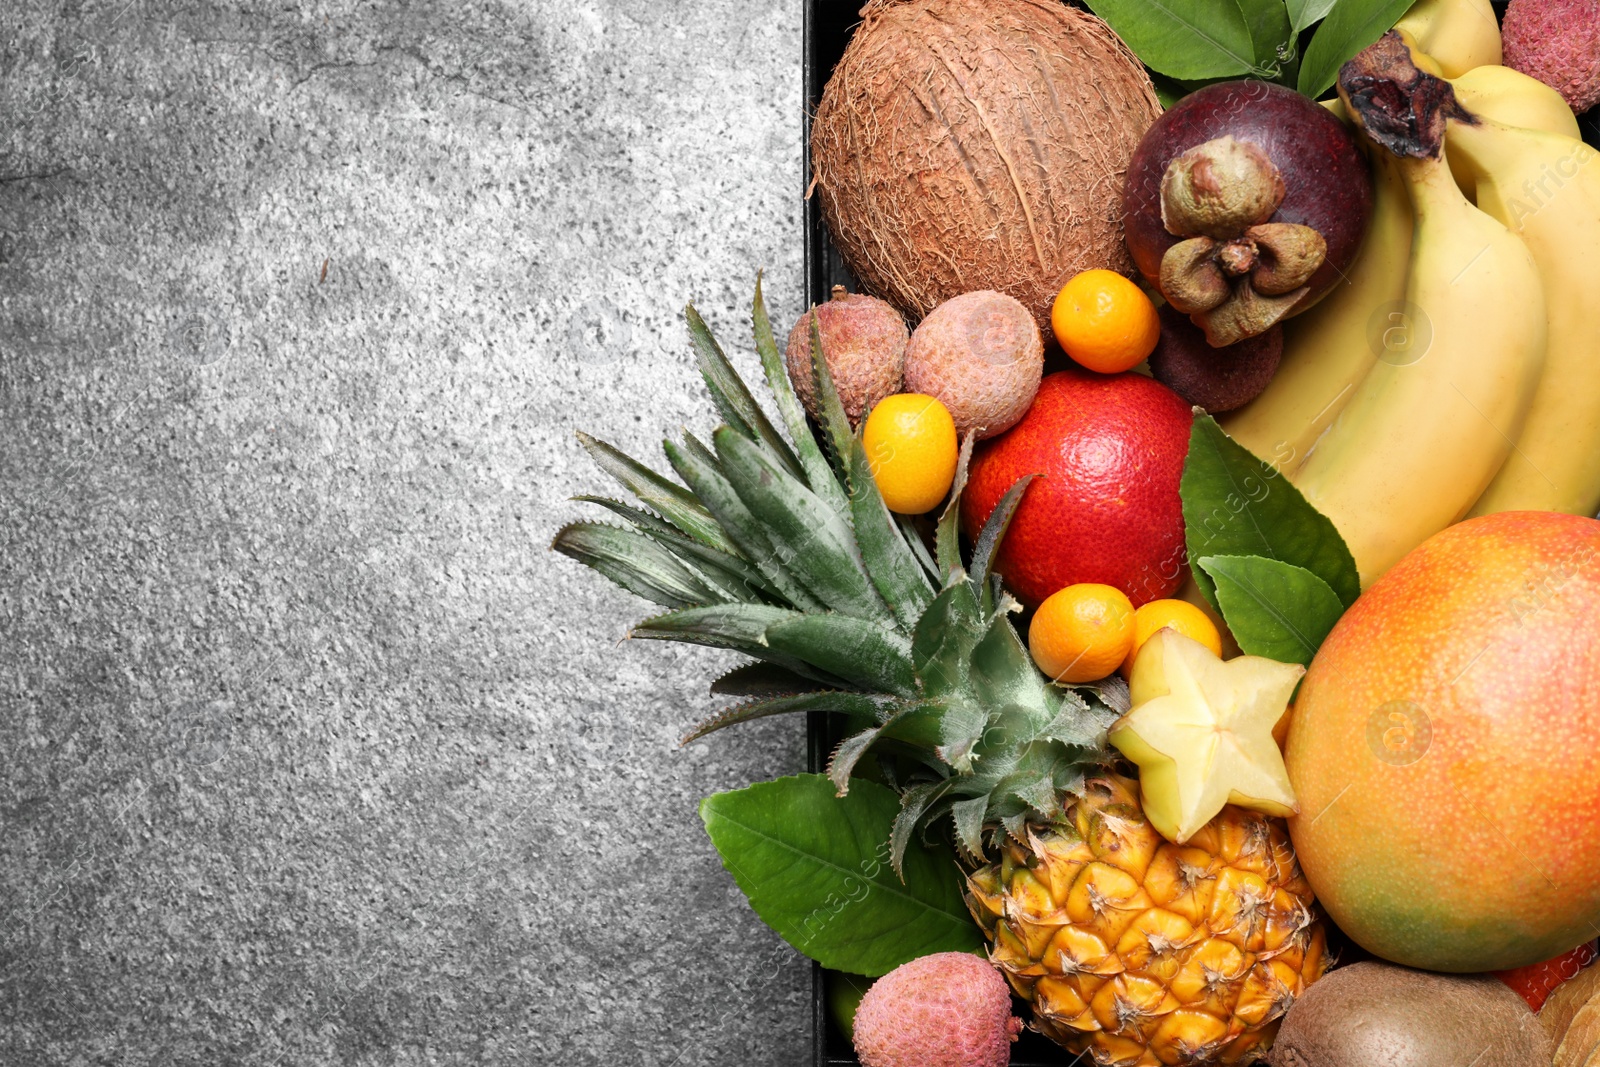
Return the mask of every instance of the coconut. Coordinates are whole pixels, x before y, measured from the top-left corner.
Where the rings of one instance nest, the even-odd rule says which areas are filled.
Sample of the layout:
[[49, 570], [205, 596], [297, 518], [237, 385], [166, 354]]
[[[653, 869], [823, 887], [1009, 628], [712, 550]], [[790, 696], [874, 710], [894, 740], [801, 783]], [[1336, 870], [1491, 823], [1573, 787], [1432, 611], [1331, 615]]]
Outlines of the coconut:
[[1047, 334], [1052, 300], [1067, 278], [1097, 266], [1130, 273], [1133, 265], [1122, 240], [1121, 191], [1130, 156], [1161, 109], [1150, 81], [1137, 59], [1100, 19], [1054, 0], [871, 0], [861, 11], [862, 21], [824, 89], [812, 130], [812, 167], [824, 217], [844, 258], [867, 292], [886, 298], [915, 322], [945, 300], [969, 291], [996, 290], [1020, 299]]

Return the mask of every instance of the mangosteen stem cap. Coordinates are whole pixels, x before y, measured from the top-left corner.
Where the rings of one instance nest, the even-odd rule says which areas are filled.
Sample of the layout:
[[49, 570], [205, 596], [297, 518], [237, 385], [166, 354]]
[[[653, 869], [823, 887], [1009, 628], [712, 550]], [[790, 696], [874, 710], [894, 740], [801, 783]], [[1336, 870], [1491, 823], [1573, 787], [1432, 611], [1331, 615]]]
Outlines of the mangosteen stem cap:
[[1286, 185], [1279, 169], [1258, 145], [1227, 135], [1194, 146], [1169, 162], [1161, 183], [1161, 216], [1167, 231], [1184, 239], [1167, 250], [1160, 266], [1159, 286], [1172, 307], [1191, 316], [1218, 348], [1263, 333], [1287, 314], [1308, 293], [1307, 282], [1327, 258], [1327, 241], [1314, 228], [1296, 223], [1270, 222], [1285, 197]]

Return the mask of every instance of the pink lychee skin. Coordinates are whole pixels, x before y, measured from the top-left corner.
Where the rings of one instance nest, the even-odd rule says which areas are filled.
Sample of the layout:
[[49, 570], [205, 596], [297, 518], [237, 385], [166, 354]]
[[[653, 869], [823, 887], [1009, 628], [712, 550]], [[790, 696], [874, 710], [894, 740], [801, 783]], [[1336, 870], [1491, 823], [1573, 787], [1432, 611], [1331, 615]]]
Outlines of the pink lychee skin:
[[1558, 90], [1575, 113], [1581, 114], [1600, 103], [1600, 0], [1511, 0], [1502, 23], [1504, 65], [1536, 78]]
[[1023, 1021], [1011, 1015], [1011, 992], [998, 971], [987, 961], [968, 953], [946, 951], [907, 962], [876, 981], [861, 1000], [854, 1022], [854, 1046], [863, 1067], [1006, 1067], [1010, 1060], [1010, 1047], [1022, 1029]]
[[[879, 401], [901, 390], [909, 332], [901, 315], [885, 301], [862, 294], [851, 294], [838, 287], [831, 299], [814, 309], [828, 367], [844, 409], [853, 425]], [[808, 311], [793, 327], [787, 340], [786, 366], [792, 385], [812, 419], [821, 421], [812, 375], [810, 337], [811, 315]]]

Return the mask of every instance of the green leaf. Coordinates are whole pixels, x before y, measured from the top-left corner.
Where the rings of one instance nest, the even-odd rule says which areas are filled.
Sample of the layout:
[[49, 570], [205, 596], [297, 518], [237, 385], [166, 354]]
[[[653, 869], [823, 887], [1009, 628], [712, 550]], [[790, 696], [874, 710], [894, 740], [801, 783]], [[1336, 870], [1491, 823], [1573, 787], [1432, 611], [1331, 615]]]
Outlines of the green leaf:
[[715, 459], [691, 435], [685, 434], [685, 445], [680, 448], [668, 440], [662, 445], [673, 467], [709, 509], [742, 556], [750, 560], [762, 575], [792, 604], [804, 610], [822, 610], [824, 606], [787, 570], [761, 526], [722, 473]]
[[725, 727], [761, 718], [790, 713], [816, 711], [840, 713], [865, 718], [870, 722], [877, 717], [883, 704], [881, 700], [866, 694], [836, 691], [785, 694], [756, 699], [729, 707], [699, 723], [680, 743], [687, 744]]
[[958, 456], [958, 462], [947, 504], [936, 525], [934, 538], [935, 546], [934, 554], [940, 573], [940, 582], [948, 580], [949, 576], [963, 567], [960, 550], [960, 504], [968, 476], [971, 458], [976, 438], [976, 432], [970, 430], [962, 439]]
[[923, 750], [919, 756], [938, 743], [941, 718], [946, 709], [942, 704], [917, 701], [903, 701], [882, 705], [893, 710], [882, 723], [846, 738], [837, 745], [829, 757], [827, 773], [841, 795], [847, 792], [855, 765], [877, 741], [889, 739], [906, 741]]
[[[1360, 593], [1359, 576], [1347, 546], [1329, 519], [1312, 507], [1282, 473], [1229, 438], [1209, 415], [1196, 415], [1181, 485], [1188, 559], [1222, 555], [1261, 556], [1307, 569], [1328, 584], [1347, 607]], [[1219, 611], [1213, 581], [1199, 567], [1193, 573], [1203, 594]]]
[[737, 603], [687, 608], [646, 619], [635, 625], [628, 635], [633, 638], [677, 641], [737, 651], [768, 662], [828, 687], [841, 687], [847, 685], [845, 681], [818, 669], [801, 659], [770, 648], [765, 644], [765, 633], [768, 627], [784, 620], [799, 617], [800, 613], [765, 605]]
[[999, 500], [986, 521], [974, 545], [969, 579], [980, 597], [985, 593], [985, 582], [1006, 532], [1028, 486], [1038, 474], [1028, 474], [1017, 480]]
[[766, 644], [779, 653], [796, 658], [867, 689], [910, 697], [917, 694], [917, 678], [912, 664], [910, 641], [891, 629], [870, 621], [843, 615], [819, 614], [788, 618], [768, 628], [765, 634]]
[[687, 490], [649, 469], [608, 444], [579, 431], [579, 441], [597, 465], [650, 507], [688, 535], [706, 544], [731, 552], [738, 552], [707, 509]]
[[1287, 0], [1286, 5], [1292, 28], [1296, 34], [1311, 26], [1325, 17], [1340, 0]]
[[709, 691], [714, 695], [741, 697], [758, 697], [782, 695], [816, 689], [817, 685], [804, 677], [772, 664], [759, 662], [746, 664], [731, 669], [714, 680]]
[[[1013, 709], [1019, 710], [1026, 725], [1025, 734], [1030, 737], [1053, 719], [1057, 704], [1050, 694], [1045, 676], [1039, 671], [1010, 621], [1004, 616], [997, 616], [991, 621], [987, 632], [974, 648], [971, 657], [970, 682], [979, 704], [996, 712]], [[1010, 740], [1014, 743], [1022, 739], [1014, 736]]]
[[943, 951], [971, 951], [983, 943], [962, 899], [960, 874], [952, 850], [912, 843], [905, 849], [903, 882], [895, 877], [887, 845], [901, 803], [895, 791], [865, 780], [856, 780], [847, 796], [839, 797], [825, 775], [801, 775], [714, 795], [701, 803], [700, 813], [712, 842], [758, 915], [796, 949], [826, 967], [876, 977], [920, 956]]
[[804, 409], [790, 381], [772, 329], [763, 295], [761, 278], [758, 274], [752, 313], [754, 337], [766, 380], [796, 451], [808, 486], [837, 511], [845, 511], [845, 494], [832, 467], [807, 423]]
[[750, 512], [762, 523], [763, 533], [784, 567], [818, 599], [832, 609], [856, 617], [891, 622], [893, 617], [863, 566], [853, 530], [845, 517], [832, 510], [797, 479], [789, 476], [754, 444], [725, 426], [715, 432], [714, 443], [728, 481]]
[[1152, 71], [1151, 80], [1163, 110], [1169, 110], [1190, 91], [1184, 83]]
[[1284, 0], [1236, 0], [1245, 19], [1252, 40], [1258, 75], [1276, 80], [1290, 58], [1292, 35], [1291, 21]]
[[680, 608], [730, 599], [729, 594], [713, 586], [660, 545], [636, 530], [589, 522], [576, 522], [562, 528], [552, 541], [551, 548], [592, 568], [628, 591], [665, 607]]
[[820, 323], [813, 307], [805, 316], [809, 324], [812, 359], [811, 363], [815, 395], [820, 411], [820, 422], [825, 441], [841, 474], [848, 473], [848, 458], [853, 435], [849, 419], [844, 409], [824, 353], [820, 331]]
[[912, 639], [912, 659], [926, 695], [937, 698], [949, 695], [967, 696], [972, 653], [986, 632], [977, 598], [969, 583], [958, 579], [941, 592], [919, 621]]
[[1179, 79], [1200, 79], [1241, 75], [1257, 71], [1254, 44], [1246, 19], [1236, 0], [1087, 0], [1087, 6], [1120, 36], [1144, 64], [1161, 73]]
[[780, 598], [781, 594], [745, 559], [712, 547], [678, 532], [677, 528], [652, 514], [608, 498], [585, 495], [572, 498], [576, 501], [600, 505], [629, 520], [636, 528], [662, 545], [702, 576], [725, 590], [735, 599], [755, 601], [765, 596]]
[[908, 859], [915, 851], [910, 848], [913, 838], [925, 812], [954, 786], [954, 778], [940, 781], [911, 786], [900, 795], [900, 812], [894, 819], [890, 839], [891, 863], [904, 882], [908, 881], [906, 873], [910, 866]]
[[934, 590], [916, 555], [883, 499], [870, 472], [870, 464], [859, 435], [852, 439], [850, 507], [855, 535], [864, 566], [881, 596], [890, 606], [904, 631], [909, 634], [934, 596]]
[[766, 629], [778, 623], [804, 617], [801, 613], [789, 609], [757, 604], [723, 604], [688, 608], [656, 616], [636, 624], [631, 633], [634, 637], [679, 640], [738, 650], [763, 647]]
[[1345, 609], [1338, 596], [1324, 581], [1306, 569], [1259, 556], [1212, 556], [1199, 559], [1198, 564], [1214, 581], [1223, 616], [1243, 652], [1284, 662], [1307, 665]]
[[799, 462], [785, 440], [779, 435], [717, 343], [695, 308], [689, 304], [685, 313], [701, 372], [714, 402], [726, 421], [748, 439], [759, 442], [774, 459], [795, 477], [804, 477]]
[[1298, 78], [1298, 90], [1313, 99], [1319, 99], [1334, 85], [1342, 65], [1377, 40], [1403, 16], [1416, 0], [1339, 0], [1332, 7], [1307, 48]]

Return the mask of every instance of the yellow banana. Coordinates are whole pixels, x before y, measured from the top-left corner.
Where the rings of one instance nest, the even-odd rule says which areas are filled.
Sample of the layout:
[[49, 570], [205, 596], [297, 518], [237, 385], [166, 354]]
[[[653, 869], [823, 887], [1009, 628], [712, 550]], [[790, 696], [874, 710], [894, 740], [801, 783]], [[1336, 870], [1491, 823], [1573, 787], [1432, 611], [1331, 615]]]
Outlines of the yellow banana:
[[1545, 368], [1517, 445], [1471, 513], [1477, 515], [1509, 510], [1550, 510], [1592, 516], [1600, 506], [1600, 388], [1595, 387], [1600, 365], [1600, 301], [1596, 301], [1596, 279], [1600, 279], [1600, 154], [1579, 140], [1545, 132], [1517, 128], [1480, 117], [1477, 125], [1451, 121], [1446, 140], [1452, 162], [1470, 175], [1478, 206], [1523, 239], [1539, 269], [1547, 299], [1549, 347]]
[[1462, 517], [1496, 475], [1524, 425], [1547, 349], [1545, 299], [1538, 269], [1525, 245], [1503, 225], [1470, 204], [1454, 182], [1442, 151], [1437, 158], [1397, 158], [1416, 216], [1405, 308], [1384, 351], [1292, 481], [1340, 529], [1352, 552], [1365, 587], [1424, 539]]
[[1580, 140], [1582, 136], [1576, 117], [1559, 92], [1537, 79], [1505, 66], [1486, 65], [1475, 68], [1452, 80], [1452, 87], [1459, 103], [1470, 112], [1506, 125], [1544, 131]]
[[1408, 42], [1434, 59], [1447, 77], [1456, 78], [1477, 66], [1502, 63], [1502, 45], [1499, 24], [1490, 0], [1420, 0], [1394, 26], [1409, 38]]
[[1391, 314], [1401, 313], [1413, 232], [1413, 216], [1409, 195], [1393, 157], [1380, 149], [1372, 151], [1375, 195], [1372, 217], [1360, 253], [1339, 285], [1311, 310], [1286, 322], [1282, 362], [1267, 389], [1249, 404], [1221, 420], [1222, 427], [1241, 444], [1289, 475], [1299, 469], [1315, 441], [1329, 426], [1376, 361]]

